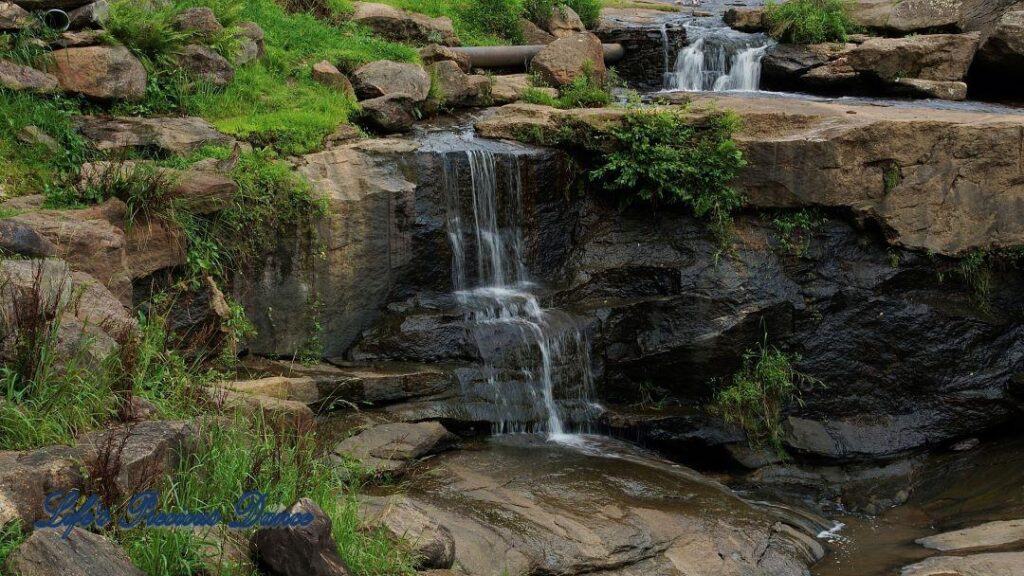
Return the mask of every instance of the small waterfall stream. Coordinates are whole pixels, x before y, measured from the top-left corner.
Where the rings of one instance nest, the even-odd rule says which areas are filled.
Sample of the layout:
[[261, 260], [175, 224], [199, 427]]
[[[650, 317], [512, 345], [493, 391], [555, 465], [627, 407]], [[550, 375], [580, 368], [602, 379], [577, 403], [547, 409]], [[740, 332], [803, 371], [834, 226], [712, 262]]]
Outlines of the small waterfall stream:
[[698, 91], [757, 91], [760, 85], [761, 61], [771, 40], [764, 35], [739, 33], [726, 28], [707, 28], [695, 26], [686, 26], [687, 36], [691, 42], [677, 56], [674, 67], [665, 76], [665, 88], [669, 90]]
[[490, 402], [470, 409], [478, 419], [492, 422], [494, 433], [546, 433], [553, 440], [567, 440], [570, 431], [586, 432], [597, 408], [592, 399], [592, 377], [589, 341], [571, 316], [561, 311], [544, 309], [528, 275], [523, 254], [521, 169], [516, 149], [512, 145], [479, 141], [468, 133], [461, 136], [460, 149], [443, 153], [446, 227], [453, 254], [452, 281], [456, 301], [465, 314], [466, 323], [476, 343], [486, 379], [484, 395], [491, 395]]

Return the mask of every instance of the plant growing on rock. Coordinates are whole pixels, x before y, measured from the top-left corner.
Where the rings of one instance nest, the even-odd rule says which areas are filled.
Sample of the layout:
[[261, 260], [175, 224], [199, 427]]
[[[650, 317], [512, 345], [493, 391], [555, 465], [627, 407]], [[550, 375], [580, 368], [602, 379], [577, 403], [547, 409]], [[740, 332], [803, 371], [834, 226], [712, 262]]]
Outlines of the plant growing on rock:
[[587, 29], [596, 26], [600, 16], [601, 4], [600, 0], [525, 0], [523, 5], [526, 18], [538, 24], [547, 22], [550, 18], [553, 10], [561, 6], [567, 6], [577, 13]]
[[[607, 106], [613, 101], [610, 91], [611, 81], [602, 81], [593, 71], [592, 65], [588, 62], [584, 68], [583, 73], [575, 78], [571, 83], [561, 88], [557, 98], [536, 87], [530, 87], [522, 94], [522, 101], [529, 103], [555, 107], [563, 109], [578, 108], [599, 108]], [[536, 79], [531, 79], [536, 83]]]
[[814, 233], [828, 220], [817, 211], [812, 209], [802, 209], [794, 211], [779, 212], [769, 221], [775, 229], [780, 248], [786, 253], [800, 257], [806, 254]]
[[691, 209], [695, 216], [708, 221], [715, 233], [724, 238], [731, 226], [733, 213], [744, 205], [744, 196], [731, 185], [746, 162], [731, 135], [739, 128], [739, 119], [734, 113], [713, 111], [698, 120], [684, 110], [655, 110], [633, 109], [623, 117], [621, 124], [610, 131], [615, 149], [603, 157], [589, 176], [607, 189], [622, 193], [624, 202], [644, 201], [654, 205], [681, 204]]
[[850, 18], [845, 0], [788, 0], [780, 5], [770, 1], [765, 6], [765, 14], [770, 34], [781, 42], [801, 44], [807, 44], [827, 42], [846, 42], [848, 34], [856, 30], [856, 26]]
[[793, 365], [799, 361], [799, 356], [787, 354], [764, 342], [744, 354], [741, 368], [716, 393], [709, 411], [722, 417], [726, 422], [740, 426], [746, 433], [750, 444], [755, 447], [770, 445], [779, 455], [784, 455], [783, 441], [782, 412], [786, 405], [794, 400], [801, 405], [801, 385], [810, 386], [821, 383], [817, 380], [796, 370]]

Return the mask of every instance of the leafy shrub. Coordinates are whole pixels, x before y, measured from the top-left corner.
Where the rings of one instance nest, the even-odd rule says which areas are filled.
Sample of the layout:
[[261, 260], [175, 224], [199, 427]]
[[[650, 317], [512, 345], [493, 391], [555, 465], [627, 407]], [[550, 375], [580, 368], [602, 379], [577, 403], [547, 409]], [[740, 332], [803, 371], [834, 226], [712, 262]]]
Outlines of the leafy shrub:
[[803, 256], [809, 248], [811, 239], [814, 233], [827, 221], [818, 211], [811, 209], [801, 209], [796, 211], [779, 212], [770, 221], [771, 225], [775, 228], [780, 248], [784, 251], [795, 256]]
[[730, 185], [746, 162], [731, 136], [739, 125], [739, 118], [731, 112], [711, 112], [698, 122], [683, 110], [655, 110], [633, 109], [623, 117], [621, 125], [610, 130], [617, 148], [603, 158], [599, 167], [590, 173], [592, 179], [601, 181], [605, 188], [625, 193], [625, 202], [641, 200], [655, 204], [681, 204], [689, 207], [697, 217], [708, 220], [717, 234], [724, 235], [731, 225], [733, 212], [744, 205], [744, 197]]
[[524, 5], [525, 17], [538, 24], [546, 23], [551, 16], [553, 10], [562, 5], [570, 7], [578, 14], [587, 28], [592, 28], [596, 26], [600, 16], [601, 4], [600, 0], [525, 0]]
[[803, 44], [827, 42], [845, 42], [849, 33], [853, 32], [856, 28], [850, 17], [847, 9], [846, 0], [790, 0], [782, 4], [766, 3], [765, 14], [768, 22], [770, 34], [781, 42]]
[[757, 349], [747, 350], [740, 370], [734, 374], [728, 384], [717, 391], [710, 411], [724, 418], [729, 423], [743, 427], [752, 446], [759, 447], [767, 443], [781, 455], [785, 454], [783, 447], [782, 411], [786, 404], [794, 400], [802, 404], [800, 386], [820, 383], [813, 378], [797, 371], [792, 365], [800, 360], [798, 356], [787, 354], [763, 342]]

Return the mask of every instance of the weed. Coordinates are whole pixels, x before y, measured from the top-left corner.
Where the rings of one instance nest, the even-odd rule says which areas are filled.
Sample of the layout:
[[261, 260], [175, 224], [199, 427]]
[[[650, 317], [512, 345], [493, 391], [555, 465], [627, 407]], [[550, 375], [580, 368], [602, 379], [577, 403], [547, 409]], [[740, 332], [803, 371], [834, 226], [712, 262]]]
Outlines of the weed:
[[811, 240], [815, 232], [828, 220], [817, 211], [812, 209], [801, 209], [794, 211], [780, 211], [771, 219], [770, 223], [775, 229], [780, 248], [785, 252], [798, 257], [804, 256], [809, 248]]
[[28, 533], [23, 531], [19, 519], [4, 525], [0, 525], [0, 566], [5, 566], [8, 556], [28, 537]]
[[575, 108], [599, 108], [609, 105], [612, 101], [607, 82], [600, 80], [594, 72], [592, 65], [588, 62], [585, 66], [582, 74], [578, 75], [571, 83], [561, 88], [557, 98], [553, 97], [548, 93], [536, 87], [530, 87], [522, 94], [522, 100], [528, 103], [550, 106], [564, 109]]
[[732, 222], [732, 213], [744, 205], [744, 197], [731, 184], [746, 163], [741, 152], [732, 139], [732, 135], [739, 125], [739, 118], [731, 112], [709, 112], [702, 122], [695, 122], [682, 110], [654, 111], [635, 109], [623, 116], [621, 124], [610, 131], [615, 143], [615, 150], [605, 155], [600, 164], [590, 175], [591, 179], [602, 182], [605, 188], [623, 193], [623, 202], [644, 201], [654, 205], [681, 204], [690, 208], [697, 217], [707, 220], [719, 238], [726, 238]]
[[757, 447], [768, 444], [780, 455], [785, 455], [783, 440], [782, 411], [788, 403], [795, 401], [802, 405], [801, 386], [811, 386], [821, 384], [818, 380], [797, 371], [793, 365], [799, 361], [799, 356], [787, 354], [767, 344], [767, 338], [755, 349], [748, 350], [744, 355], [742, 366], [725, 385], [718, 389], [710, 411], [722, 417], [729, 423], [738, 425], [744, 429], [751, 445]]
[[601, 4], [600, 0], [525, 0], [524, 5], [525, 17], [538, 24], [546, 23], [551, 17], [553, 11], [561, 6], [567, 6], [577, 13], [588, 29], [595, 27], [600, 16]]
[[828, 42], [846, 42], [848, 34], [856, 31], [856, 26], [851, 19], [847, 7], [847, 0], [789, 0], [779, 5], [770, 0], [765, 4], [765, 15], [769, 24], [769, 31], [772, 36], [784, 43], [808, 44]]
[[884, 174], [884, 190], [886, 194], [888, 194], [895, 190], [902, 182], [902, 173], [899, 164], [893, 161]]

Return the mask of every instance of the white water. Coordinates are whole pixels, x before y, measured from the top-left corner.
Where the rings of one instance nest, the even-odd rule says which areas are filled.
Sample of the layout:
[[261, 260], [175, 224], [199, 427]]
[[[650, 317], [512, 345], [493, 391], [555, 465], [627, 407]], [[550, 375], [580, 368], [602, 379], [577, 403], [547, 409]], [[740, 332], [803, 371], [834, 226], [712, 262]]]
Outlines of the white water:
[[760, 83], [761, 61], [770, 42], [765, 36], [736, 33], [727, 29], [712, 29], [687, 26], [687, 37], [694, 39], [677, 56], [674, 68], [665, 75], [665, 88], [669, 90], [698, 91], [758, 91]]
[[[456, 299], [464, 311], [482, 359], [492, 406], [497, 406], [496, 413], [478, 413], [479, 418], [493, 422], [494, 433], [546, 432], [551, 440], [574, 442], [569, 430], [569, 419], [580, 429], [585, 429], [588, 416], [593, 410], [589, 343], [571, 317], [559, 311], [543, 309], [529, 281], [523, 256], [523, 239], [519, 223], [522, 210], [520, 165], [516, 153], [473, 147], [471, 137], [467, 137], [470, 149], [445, 154], [445, 183], [448, 234], [453, 253], [452, 278]], [[468, 169], [468, 191], [463, 171]]]

